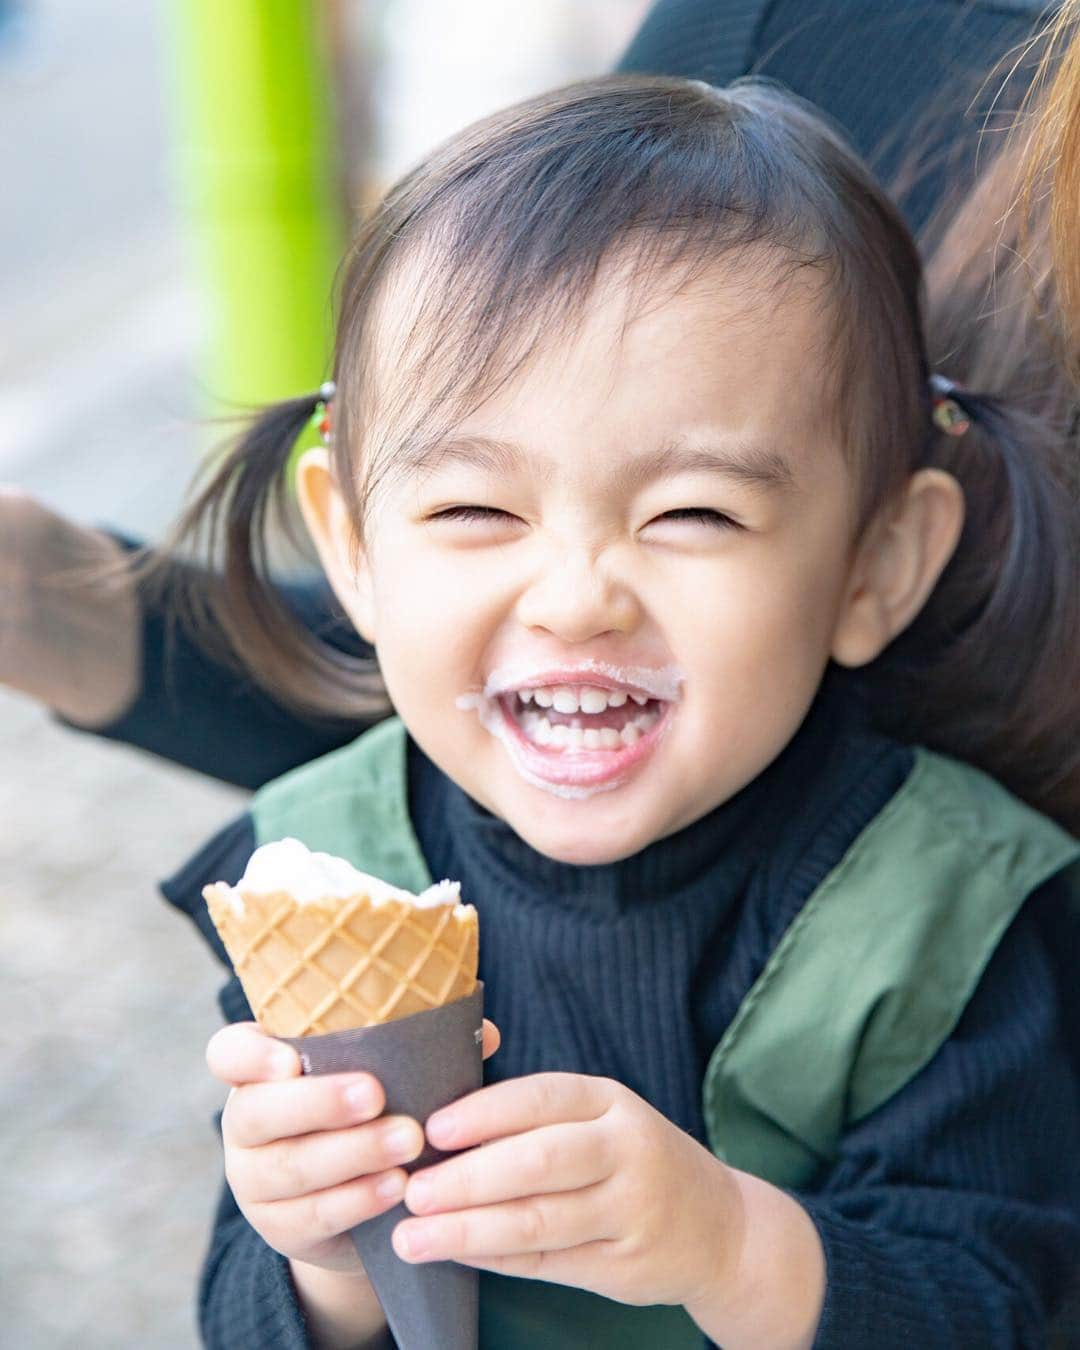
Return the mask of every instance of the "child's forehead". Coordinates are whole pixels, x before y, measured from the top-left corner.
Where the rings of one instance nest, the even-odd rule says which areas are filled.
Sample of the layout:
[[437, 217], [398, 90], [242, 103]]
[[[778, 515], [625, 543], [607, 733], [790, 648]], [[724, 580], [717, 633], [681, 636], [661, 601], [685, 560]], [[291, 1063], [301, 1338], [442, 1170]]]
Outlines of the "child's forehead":
[[626, 382], [651, 384], [655, 397], [680, 386], [697, 387], [752, 379], [764, 387], [775, 381], [822, 394], [824, 367], [834, 324], [820, 269], [793, 269], [777, 251], [758, 246], [690, 270], [660, 266], [646, 269], [628, 249], [612, 252], [586, 293], [570, 297], [551, 295], [515, 309], [512, 295], [494, 323], [502, 324], [498, 335], [474, 325], [485, 298], [453, 296], [424, 251], [414, 250], [386, 278], [369, 331], [368, 363], [377, 400], [401, 411], [405, 402], [437, 397], [449, 421], [467, 417], [482, 404], [486, 419], [531, 392], [537, 398], [566, 399], [603, 386], [611, 393]]
[[809, 356], [819, 307], [794, 290], [755, 308], [744, 292], [734, 293], [706, 277], [701, 284], [634, 312], [629, 323], [620, 305], [599, 303], [572, 334], [539, 348], [530, 364], [477, 406], [465, 407], [460, 416], [437, 409], [427, 416], [426, 393], [405, 381], [408, 394], [397, 402], [402, 414], [378, 440], [393, 482], [405, 490], [454, 483], [457, 491], [482, 481], [531, 483], [536, 490], [608, 490], [621, 500], [673, 476], [722, 474], [723, 481], [785, 500], [833, 479], [835, 465], [843, 456], [822, 380]]

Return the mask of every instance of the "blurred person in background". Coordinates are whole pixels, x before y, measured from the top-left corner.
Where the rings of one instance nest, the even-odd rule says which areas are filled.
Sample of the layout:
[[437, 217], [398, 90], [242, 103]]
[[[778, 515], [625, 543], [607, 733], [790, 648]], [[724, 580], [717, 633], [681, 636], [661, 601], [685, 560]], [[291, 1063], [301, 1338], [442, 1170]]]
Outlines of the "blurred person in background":
[[[122, 545], [107, 534], [75, 525], [15, 489], [0, 495], [0, 680], [43, 702], [73, 725], [133, 744], [248, 788], [347, 740], [379, 714], [380, 705], [355, 697], [301, 708], [262, 691], [231, 661], [223, 644], [199, 644], [169, 619], [164, 592], [136, 591], [128, 578], [114, 574]], [[922, 0], [899, 6], [874, 0], [728, 0], [657, 0], [619, 64], [619, 70], [683, 75], [721, 85], [751, 71], [779, 80], [832, 115], [886, 181], [892, 181], [913, 229], [940, 234], [939, 215], [965, 196], [975, 174], [979, 139], [989, 115], [1006, 124], [1031, 70], [1017, 55], [1040, 15], [1042, 5]], [[368, 655], [322, 582], [285, 590], [288, 601], [312, 631], [328, 635], [346, 651]], [[965, 303], [955, 310], [972, 350], [970, 290], [986, 280], [984, 265], [972, 248], [965, 273]], [[176, 567], [185, 585], [210, 586], [210, 575]], [[72, 580], [81, 575], [96, 579], [81, 586]]]

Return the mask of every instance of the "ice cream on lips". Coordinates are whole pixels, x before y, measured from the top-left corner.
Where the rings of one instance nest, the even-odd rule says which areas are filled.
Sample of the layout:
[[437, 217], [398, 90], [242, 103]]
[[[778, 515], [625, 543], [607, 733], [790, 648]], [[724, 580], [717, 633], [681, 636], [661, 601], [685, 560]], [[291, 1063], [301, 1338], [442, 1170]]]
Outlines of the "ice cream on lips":
[[489, 676], [482, 691], [459, 695], [455, 705], [462, 711], [476, 710], [481, 724], [504, 745], [518, 773], [533, 785], [563, 798], [583, 798], [618, 787], [655, 746], [666, 729], [672, 705], [678, 700], [685, 677], [677, 667], [621, 667], [587, 658], [568, 669], [542, 671], [520, 663], [500, 668]]

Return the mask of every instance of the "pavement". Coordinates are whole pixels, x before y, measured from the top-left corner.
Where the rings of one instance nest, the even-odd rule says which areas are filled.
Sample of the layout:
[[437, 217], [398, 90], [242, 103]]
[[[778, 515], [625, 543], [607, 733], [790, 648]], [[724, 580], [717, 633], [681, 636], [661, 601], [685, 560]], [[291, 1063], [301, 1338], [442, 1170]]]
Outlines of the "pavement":
[[80, 519], [158, 535], [172, 516], [208, 436], [198, 423], [205, 404], [197, 370], [204, 319], [180, 220], [169, 131], [172, 72], [163, 6], [131, 4], [126, 0], [17, 0], [18, 38], [6, 42], [0, 29], [0, 179], [6, 184], [0, 232], [0, 480], [14, 482]]
[[[155, 883], [243, 807], [243, 794], [127, 749], [66, 730], [29, 702], [0, 690], [0, 1047], [7, 1070], [0, 1096], [0, 1283], [3, 1308], [0, 1343], [21, 1350], [192, 1350], [199, 1342], [194, 1323], [195, 1284], [222, 1169], [213, 1117], [225, 1094], [204, 1068], [205, 1042], [220, 1022], [215, 1002], [220, 975], [202, 939], [157, 895]], [[202, 401], [195, 374], [201, 319], [169, 184], [166, 41], [160, 7], [121, 0], [22, 0], [19, 32], [9, 43], [0, 31], [0, 173], [6, 185], [0, 236], [0, 479], [31, 490], [66, 514], [154, 538], [174, 514], [205, 438], [197, 423]]]
[[204, 1044], [220, 1022], [214, 998], [222, 976], [190, 921], [166, 907], [155, 884], [244, 805], [244, 794], [135, 752], [66, 730], [30, 702], [0, 691], [0, 1029], [5, 1078], [0, 1123], [0, 1209], [0, 1284], [4, 1287], [2, 1344], [24, 1350], [104, 1350], [141, 1346], [162, 1350], [189, 1350], [199, 1344], [194, 1325], [194, 1288], [221, 1171], [220, 1150], [212, 1119], [225, 1095], [203, 1064]]

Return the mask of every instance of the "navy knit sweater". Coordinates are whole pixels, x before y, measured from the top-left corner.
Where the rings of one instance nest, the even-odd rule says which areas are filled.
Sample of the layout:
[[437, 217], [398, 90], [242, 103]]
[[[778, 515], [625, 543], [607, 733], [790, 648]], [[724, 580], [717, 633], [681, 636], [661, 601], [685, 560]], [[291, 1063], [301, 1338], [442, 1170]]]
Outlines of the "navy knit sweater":
[[[699, 1093], [706, 1060], [782, 934], [808, 896], [903, 782], [911, 766], [911, 751], [872, 733], [844, 692], [828, 684], [800, 732], [776, 762], [731, 802], [632, 859], [591, 869], [562, 865], [536, 853], [410, 746], [409, 776], [411, 815], [432, 875], [454, 877], [480, 912], [487, 1011], [503, 1032], [503, 1047], [485, 1066], [486, 1081], [554, 1069], [617, 1077], [698, 1139], [704, 1138]], [[1008, 931], [956, 1031], [918, 1077], [846, 1136], [838, 1163], [800, 1198], [818, 1226], [827, 1255], [827, 1299], [816, 1345], [841, 1350], [919, 1346], [921, 1350], [1005, 1350], [1046, 1345], [1046, 1314], [1058, 1301], [1080, 1254], [1080, 1171], [1061, 1162], [1080, 1156], [1080, 1092], [1062, 1046], [1058, 1000], [1041, 930], [1041, 913], [1063, 903], [1052, 882], [1033, 898]], [[296, 1350], [309, 1344], [285, 1261], [262, 1242], [239, 1212], [225, 1187], [202, 1280], [199, 1318], [209, 1346]], [[199, 894], [207, 881], [239, 879], [254, 844], [251, 819], [245, 816], [217, 837], [163, 888], [168, 898], [191, 915], [223, 958]], [[235, 978], [221, 995], [227, 1018], [251, 1015]]]

